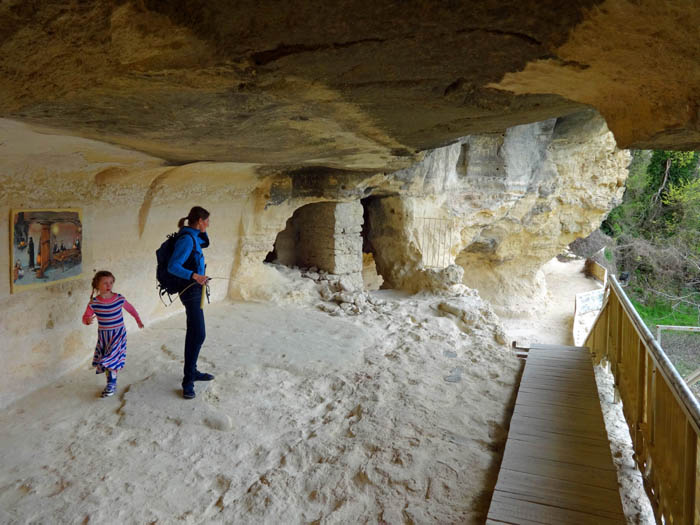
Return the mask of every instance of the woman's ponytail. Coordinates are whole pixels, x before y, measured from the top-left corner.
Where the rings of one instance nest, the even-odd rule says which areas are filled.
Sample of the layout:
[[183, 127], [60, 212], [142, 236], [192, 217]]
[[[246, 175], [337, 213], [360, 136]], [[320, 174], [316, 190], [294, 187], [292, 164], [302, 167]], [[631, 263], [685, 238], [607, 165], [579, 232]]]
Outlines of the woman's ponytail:
[[194, 206], [189, 212], [188, 216], [181, 218], [178, 222], [178, 228], [182, 228], [186, 220], [189, 226], [193, 227], [197, 224], [200, 219], [206, 220], [210, 216], [209, 212], [205, 209], [199, 206]]

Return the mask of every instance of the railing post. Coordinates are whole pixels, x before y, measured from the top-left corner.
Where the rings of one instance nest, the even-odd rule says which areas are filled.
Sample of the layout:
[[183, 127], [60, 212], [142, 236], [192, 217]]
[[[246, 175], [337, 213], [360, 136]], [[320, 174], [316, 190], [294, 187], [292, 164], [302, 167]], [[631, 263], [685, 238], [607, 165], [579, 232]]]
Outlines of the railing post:
[[689, 421], [688, 421], [685, 426], [684, 474], [683, 489], [683, 512], [684, 516], [682, 522], [686, 525], [693, 525], [696, 521], [695, 517], [696, 513], [696, 493], [697, 471], [697, 449], [698, 439], [694, 429]]
[[633, 438], [633, 444], [635, 452], [638, 457], [638, 461], [643, 458], [645, 452], [643, 449], [644, 438], [643, 440], [643, 428], [647, 401], [645, 396], [646, 386], [646, 381], [647, 361], [646, 350], [641, 340], [638, 340], [637, 349], [638, 354], [637, 385], [637, 400], [636, 415], [635, 430]]
[[649, 393], [652, 401], [649, 404], [650, 412], [648, 421], [650, 426], [650, 446], [655, 446], [656, 428], [656, 415], [657, 413], [659, 400], [656, 394], [657, 370], [656, 365], [652, 362]]
[[604, 355], [605, 359], [609, 360], [610, 344], [610, 320], [611, 316], [612, 302], [614, 294], [614, 291], [611, 287], [608, 294], [608, 301], [606, 307], [605, 332], [605, 342]]

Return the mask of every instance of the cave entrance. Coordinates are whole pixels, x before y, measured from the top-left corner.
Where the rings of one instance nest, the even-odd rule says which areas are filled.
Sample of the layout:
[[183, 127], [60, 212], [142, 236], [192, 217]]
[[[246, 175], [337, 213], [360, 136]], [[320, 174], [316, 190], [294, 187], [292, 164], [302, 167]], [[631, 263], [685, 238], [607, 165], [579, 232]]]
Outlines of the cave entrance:
[[359, 201], [353, 202], [325, 202], [309, 204], [298, 208], [287, 222], [285, 229], [278, 234], [272, 250], [265, 258], [265, 262], [282, 264], [289, 267], [314, 268], [336, 275], [347, 276], [356, 282], [358, 287], [362, 287], [362, 270], [363, 266], [362, 246], [363, 242], [362, 233], [363, 209]]
[[365, 289], [370, 290], [377, 290], [382, 287], [384, 280], [382, 276], [378, 273], [375, 258], [375, 249], [371, 241], [372, 235], [372, 222], [370, 209], [381, 197], [371, 196], [360, 200], [363, 210], [362, 239], [362, 276]]

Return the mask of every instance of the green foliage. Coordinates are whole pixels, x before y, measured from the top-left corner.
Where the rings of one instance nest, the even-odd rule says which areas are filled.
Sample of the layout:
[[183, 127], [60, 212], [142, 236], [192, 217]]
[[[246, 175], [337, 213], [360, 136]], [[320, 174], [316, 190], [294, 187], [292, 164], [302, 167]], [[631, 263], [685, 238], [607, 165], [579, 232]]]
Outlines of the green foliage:
[[671, 183], [663, 199], [663, 203], [667, 208], [665, 230], [670, 235], [679, 235], [686, 241], [697, 247], [700, 246], [700, 178], [682, 180], [677, 183]]
[[655, 334], [656, 325], [698, 326], [698, 308], [689, 305], [681, 304], [674, 307], [670, 301], [658, 300], [652, 300], [645, 304], [645, 303], [633, 294], [629, 294], [630, 300], [651, 332]]
[[627, 185], [622, 204], [612, 211], [602, 227], [615, 241], [615, 259], [619, 271], [631, 272], [632, 280], [628, 291], [635, 300], [641, 315], [648, 324], [698, 324], [698, 311], [694, 305], [700, 304], [700, 177], [698, 171], [699, 158], [697, 152], [655, 151], [633, 151]]
[[633, 150], [626, 190], [621, 205], [612, 210], [602, 227], [604, 232], [614, 237], [618, 237], [624, 234], [634, 237], [641, 237], [652, 241], [664, 238], [675, 233], [675, 226], [691, 204], [698, 206], [697, 194], [692, 192], [699, 187], [691, 183], [698, 180], [698, 153], [660, 150], [652, 151]]
[[667, 161], [671, 161], [668, 175], [669, 181], [676, 183], [687, 180], [692, 177], [697, 165], [697, 152], [656, 150], [652, 153], [647, 170], [648, 177], [647, 185], [651, 191], [661, 186], [666, 170]]
[[[678, 200], [680, 189], [688, 188], [690, 183], [697, 179], [698, 154], [694, 152], [654, 151], [650, 159], [647, 169], [647, 181], [644, 193], [648, 195], [649, 203], [644, 216], [647, 238], [657, 240], [675, 235], [678, 231], [678, 218], [684, 214], [678, 213], [684, 199]], [[675, 208], [669, 205], [669, 193], [671, 188], [675, 188], [676, 204]]]
[[652, 151], [642, 150], [631, 150], [632, 160], [628, 168], [629, 172], [622, 204], [612, 210], [601, 226], [601, 230], [608, 235], [616, 238], [625, 233], [635, 236], [638, 235], [638, 226], [642, 221], [646, 213], [645, 208], [649, 198], [647, 193], [648, 181], [647, 169], [652, 155]]

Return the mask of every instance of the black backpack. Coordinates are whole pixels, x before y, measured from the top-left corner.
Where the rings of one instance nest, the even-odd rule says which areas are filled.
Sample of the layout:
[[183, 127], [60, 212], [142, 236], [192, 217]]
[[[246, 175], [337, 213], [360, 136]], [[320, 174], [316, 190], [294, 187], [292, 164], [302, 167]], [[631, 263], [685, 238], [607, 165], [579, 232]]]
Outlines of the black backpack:
[[[168, 265], [174, 251], [175, 245], [182, 234], [192, 238], [193, 243], [197, 242], [189, 233], [176, 233], [168, 234], [166, 239], [156, 251], [157, 266], [156, 273], [157, 287], [161, 301], [163, 301], [163, 296], [167, 294], [170, 299], [170, 294], [176, 294], [181, 292], [191, 281], [177, 277], [168, 271]], [[195, 250], [194, 245], [190, 255], [183, 265], [185, 268], [194, 270], [194, 254]]]

